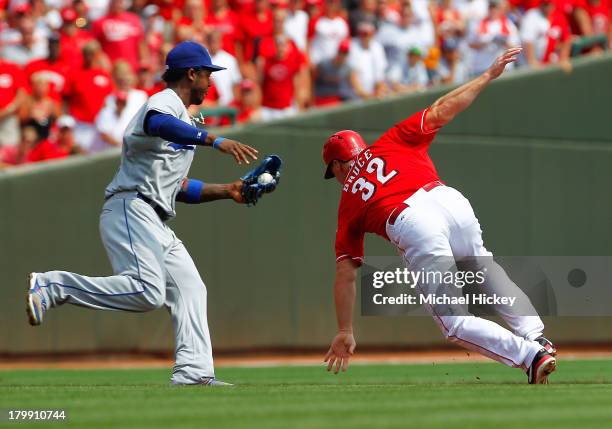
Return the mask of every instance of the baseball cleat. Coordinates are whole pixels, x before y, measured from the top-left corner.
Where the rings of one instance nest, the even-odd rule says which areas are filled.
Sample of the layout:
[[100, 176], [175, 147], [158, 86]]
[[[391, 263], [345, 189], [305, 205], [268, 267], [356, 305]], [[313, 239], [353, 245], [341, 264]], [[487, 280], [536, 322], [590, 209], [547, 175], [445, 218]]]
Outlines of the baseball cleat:
[[198, 385], [207, 386], [217, 387], [234, 386], [234, 385], [230, 383], [224, 382], [213, 377], [202, 377], [198, 382], [194, 383], [180, 383], [172, 381], [171, 384], [175, 386], [194, 386]]
[[549, 353], [545, 348], [542, 348], [535, 356], [530, 367], [527, 372], [529, 384], [548, 384], [548, 376], [556, 370], [556, 358]]
[[26, 296], [26, 309], [30, 325], [35, 326], [42, 324], [47, 307], [47, 301], [41, 293], [40, 288], [37, 283], [37, 273], [31, 273], [29, 276], [29, 289]]
[[213, 377], [203, 377], [198, 384], [209, 386], [221, 387], [226, 386], [234, 386], [234, 385], [230, 383], [224, 382]]
[[557, 350], [553, 343], [549, 340], [543, 336], [538, 337], [534, 340], [539, 343], [542, 347], [544, 347], [549, 354], [556, 357], [557, 353]]

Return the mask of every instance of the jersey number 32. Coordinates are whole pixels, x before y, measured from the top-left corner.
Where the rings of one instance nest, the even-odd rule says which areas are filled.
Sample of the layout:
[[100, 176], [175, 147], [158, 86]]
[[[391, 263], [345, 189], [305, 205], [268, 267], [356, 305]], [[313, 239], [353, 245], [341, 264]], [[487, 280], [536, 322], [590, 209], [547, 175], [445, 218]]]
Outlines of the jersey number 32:
[[[385, 161], [379, 157], [375, 157], [369, 161], [366, 167], [366, 173], [372, 173], [376, 171], [376, 180], [380, 185], [384, 185], [395, 176], [398, 172], [397, 170], [393, 170], [387, 174], [385, 174]], [[352, 194], [353, 193], [361, 192], [362, 201], [368, 201], [374, 194], [377, 188], [376, 184], [367, 180], [363, 177], [361, 177], [355, 181], [351, 189]]]

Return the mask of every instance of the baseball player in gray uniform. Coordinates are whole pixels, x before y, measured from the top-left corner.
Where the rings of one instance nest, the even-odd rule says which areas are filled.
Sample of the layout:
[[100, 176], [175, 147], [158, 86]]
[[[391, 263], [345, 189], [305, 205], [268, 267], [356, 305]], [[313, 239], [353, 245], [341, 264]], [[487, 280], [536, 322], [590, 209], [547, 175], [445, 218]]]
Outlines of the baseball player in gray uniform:
[[[228, 385], [214, 377], [212, 350], [206, 313], [207, 291], [195, 265], [184, 245], [166, 223], [175, 213], [175, 202], [198, 203], [221, 199], [232, 199], [239, 203], [256, 202], [257, 198], [246, 200], [244, 192], [245, 182], [240, 180], [227, 184], [210, 184], [186, 178], [197, 146], [210, 146], [234, 157], [238, 164], [257, 158], [255, 148], [217, 136], [195, 126], [187, 111], [187, 106], [201, 104], [210, 87], [211, 73], [224, 69], [213, 64], [207, 49], [194, 42], [181, 42], [167, 55], [164, 79], [169, 87], [152, 96], [135, 115], [125, 132], [120, 168], [107, 188], [99, 225], [101, 237], [115, 275], [108, 277], [91, 277], [64, 271], [53, 271], [31, 274], [26, 306], [31, 325], [40, 325], [48, 309], [67, 303], [95, 309], [143, 312], [166, 306], [171, 314], [176, 342], [175, 363], [171, 380], [172, 384]], [[273, 190], [274, 186], [256, 190], [256, 195]]]

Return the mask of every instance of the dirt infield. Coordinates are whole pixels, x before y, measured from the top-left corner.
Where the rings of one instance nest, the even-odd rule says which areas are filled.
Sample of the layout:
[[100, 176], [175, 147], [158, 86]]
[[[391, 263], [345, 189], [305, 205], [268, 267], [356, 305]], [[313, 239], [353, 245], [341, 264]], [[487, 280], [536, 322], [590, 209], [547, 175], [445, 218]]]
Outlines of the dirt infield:
[[[132, 354], [109, 354], [69, 357], [65, 356], [25, 357], [0, 358], [0, 370], [20, 369], [51, 368], [97, 369], [102, 368], [150, 368], [171, 367], [174, 359], [169, 355], [161, 357]], [[441, 350], [391, 351], [364, 351], [356, 353], [353, 362], [357, 364], [378, 363], [406, 364], [411, 363], [429, 364], [442, 363], [478, 362], [490, 360], [478, 354], [456, 349], [443, 349]], [[252, 367], [298, 365], [323, 365], [324, 350], [319, 353], [314, 352], [298, 353], [292, 352], [258, 353], [254, 354], [242, 353], [236, 354], [224, 353], [215, 358], [215, 367]], [[575, 346], [559, 347], [559, 359], [612, 359], [612, 345], [607, 346]]]

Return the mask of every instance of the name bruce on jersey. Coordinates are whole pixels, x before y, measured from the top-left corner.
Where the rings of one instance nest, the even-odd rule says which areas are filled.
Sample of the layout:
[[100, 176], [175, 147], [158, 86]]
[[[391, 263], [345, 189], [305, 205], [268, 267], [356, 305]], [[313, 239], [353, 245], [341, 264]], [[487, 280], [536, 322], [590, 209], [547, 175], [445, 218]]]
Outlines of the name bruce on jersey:
[[343, 187], [343, 192], [348, 192], [351, 186], [354, 181], [360, 174], [363, 167], [365, 166], [366, 162], [372, 158], [372, 154], [370, 149], [365, 149], [358, 157], [355, 161], [351, 170], [348, 175]]

